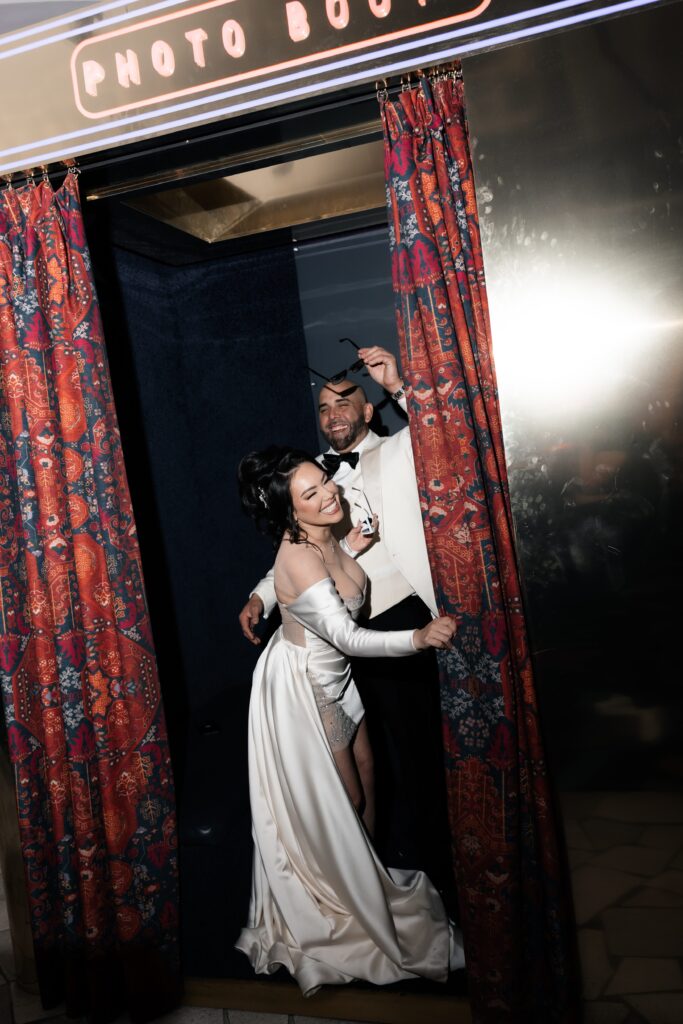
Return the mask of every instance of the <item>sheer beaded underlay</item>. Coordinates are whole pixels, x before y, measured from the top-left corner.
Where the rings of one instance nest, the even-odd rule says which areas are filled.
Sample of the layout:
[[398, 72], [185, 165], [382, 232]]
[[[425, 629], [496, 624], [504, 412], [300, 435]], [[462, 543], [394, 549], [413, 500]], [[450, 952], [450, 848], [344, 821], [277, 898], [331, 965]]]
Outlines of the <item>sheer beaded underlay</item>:
[[[280, 604], [283, 638], [297, 646], [311, 649], [311, 657], [308, 664], [307, 673], [330, 747], [333, 752], [348, 747], [353, 740], [359, 724], [357, 717], [350, 717], [342, 704], [349, 686], [355, 686], [348, 669], [346, 682], [338, 691], [320, 682], [320, 677], [316, 672], [316, 656], [323, 645], [332, 650], [324, 641], [301, 623], [290, 613], [286, 605]], [[365, 602], [365, 592], [353, 584], [348, 595], [338, 592], [350, 614], [355, 620]], [[341, 657], [345, 657], [339, 652], [334, 652]]]

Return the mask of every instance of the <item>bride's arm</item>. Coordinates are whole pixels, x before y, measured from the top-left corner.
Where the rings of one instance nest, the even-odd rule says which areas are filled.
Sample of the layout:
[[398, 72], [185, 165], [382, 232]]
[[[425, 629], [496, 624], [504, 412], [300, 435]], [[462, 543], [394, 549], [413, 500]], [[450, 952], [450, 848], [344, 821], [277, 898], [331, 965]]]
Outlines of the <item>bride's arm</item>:
[[413, 630], [383, 632], [360, 628], [354, 621], [340, 597], [318, 551], [310, 545], [291, 545], [288, 549], [282, 550], [278, 568], [277, 590], [294, 595], [293, 600], [286, 602], [292, 615], [313, 632], [347, 655], [375, 657], [388, 656], [402, 656], [415, 653], [416, 648], [413, 644]]
[[274, 568], [271, 567], [266, 576], [257, 583], [250, 593], [250, 598], [256, 596], [261, 600], [263, 607], [263, 617], [267, 618], [274, 608], [276, 604], [276, 600], [274, 584]]
[[348, 656], [373, 657], [399, 657], [414, 654], [418, 648], [413, 644], [414, 629], [384, 632], [360, 627], [351, 616], [336, 590], [332, 578], [320, 580], [303, 591], [290, 609], [295, 618], [317, 635]]
[[434, 619], [424, 628], [412, 630], [382, 631], [362, 628], [354, 621], [340, 597], [319, 553], [310, 545], [293, 545], [279, 566], [278, 592], [283, 588], [293, 595], [293, 600], [285, 600], [292, 615], [313, 632], [348, 656], [373, 657], [402, 657], [430, 647], [448, 648], [455, 627], [451, 619], [443, 618]]

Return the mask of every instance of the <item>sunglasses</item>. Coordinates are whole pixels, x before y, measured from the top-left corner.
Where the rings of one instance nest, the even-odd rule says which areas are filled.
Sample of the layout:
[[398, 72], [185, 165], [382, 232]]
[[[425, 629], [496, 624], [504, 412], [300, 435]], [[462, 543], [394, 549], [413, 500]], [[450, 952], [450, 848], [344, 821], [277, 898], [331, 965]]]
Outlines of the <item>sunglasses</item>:
[[[327, 384], [335, 385], [342, 381], [351, 373], [358, 372], [363, 369], [365, 365], [363, 359], [356, 359], [351, 365], [332, 375], [324, 375], [307, 365], [308, 370]], [[360, 347], [351, 338], [345, 337], [338, 339], [339, 343], [343, 343], [348, 342], [358, 351]]]

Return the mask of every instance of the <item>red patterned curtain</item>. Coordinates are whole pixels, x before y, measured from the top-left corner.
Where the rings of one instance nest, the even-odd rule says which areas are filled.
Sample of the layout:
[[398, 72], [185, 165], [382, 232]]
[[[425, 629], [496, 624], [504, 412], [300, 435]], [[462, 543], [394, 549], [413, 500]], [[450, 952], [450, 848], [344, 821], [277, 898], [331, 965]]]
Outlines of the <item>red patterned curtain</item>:
[[458, 621], [455, 649], [441, 660], [442, 700], [450, 820], [474, 1018], [480, 1024], [569, 1022], [577, 1019], [575, 1008], [578, 997], [571, 904], [545, 764], [515, 553], [472, 168], [461, 76], [454, 72], [419, 84], [382, 104], [393, 282], [403, 370], [408, 387], [411, 432], [429, 554], [439, 607]]
[[0, 675], [10, 754], [14, 767], [21, 838], [41, 992], [48, 1007], [66, 999], [69, 1014], [90, 1013], [90, 1020], [111, 1020], [120, 1008], [128, 1009], [133, 1021], [145, 1021], [178, 1004], [178, 981], [176, 829], [172, 774], [137, 539], [75, 176], [71, 174], [55, 194], [47, 181], [0, 193]]

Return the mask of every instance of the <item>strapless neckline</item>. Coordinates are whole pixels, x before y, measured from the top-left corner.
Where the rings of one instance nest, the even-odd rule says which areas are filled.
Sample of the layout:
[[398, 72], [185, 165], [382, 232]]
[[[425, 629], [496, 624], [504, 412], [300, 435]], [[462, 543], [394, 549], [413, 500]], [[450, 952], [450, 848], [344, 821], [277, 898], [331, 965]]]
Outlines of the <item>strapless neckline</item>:
[[299, 602], [313, 590], [323, 584], [327, 584], [331, 583], [338, 596], [350, 612], [356, 612], [362, 607], [366, 599], [367, 577], [363, 589], [357, 594], [346, 598], [341, 595], [333, 579], [328, 576], [316, 581], [303, 590], [297, 596], [294, 600], [286, 604], [280, 601], [278, 603], [281, 609], [294, 609]]

